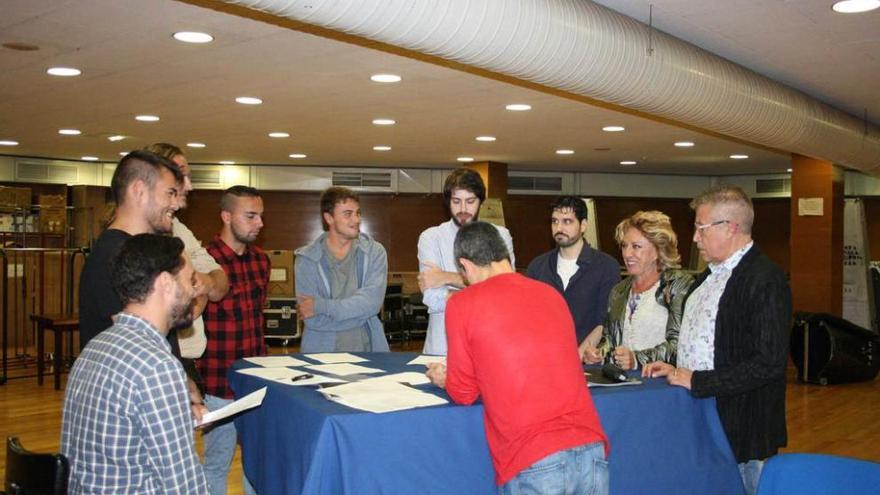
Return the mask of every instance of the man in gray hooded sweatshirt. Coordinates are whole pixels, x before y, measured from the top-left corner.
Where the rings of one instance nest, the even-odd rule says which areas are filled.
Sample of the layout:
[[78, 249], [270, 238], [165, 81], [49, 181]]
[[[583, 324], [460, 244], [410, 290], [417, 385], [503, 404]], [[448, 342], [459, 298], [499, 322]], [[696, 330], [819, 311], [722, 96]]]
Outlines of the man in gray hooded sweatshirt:
[[383, 303], [387, 280], [387, 255], [383, 246], [366, 234], [360, 232], [361, 214], [358, 195], [350, 189], [342, 187], [331, 187], [323, 192], [321, 198], [321, 214], [325, 232], [310, 244], [296, 250], [295, 279], [298, 317], [304, 321], [304, 332], [300, 352], [388, 352], [389, 348], [378, 314]]

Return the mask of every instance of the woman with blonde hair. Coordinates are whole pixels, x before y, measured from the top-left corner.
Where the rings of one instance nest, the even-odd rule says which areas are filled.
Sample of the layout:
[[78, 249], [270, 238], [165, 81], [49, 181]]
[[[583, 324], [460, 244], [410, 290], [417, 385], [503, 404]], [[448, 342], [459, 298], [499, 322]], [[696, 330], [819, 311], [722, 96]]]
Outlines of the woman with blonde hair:
[[682, 315], [684, 299], [693, 282], [693, 276], [681, 271], [676, 236], [668, 216], [658, 211], [640, 211], [617, 224], [615, 234], [628, 276], [614, 287], [609, 294], [608, 310], [601, 340], [596, 348], [588, 349], [583, 356], [586, 363], [613, 362], [625, 370], [636, 369], [655, 360], [674, 364]]

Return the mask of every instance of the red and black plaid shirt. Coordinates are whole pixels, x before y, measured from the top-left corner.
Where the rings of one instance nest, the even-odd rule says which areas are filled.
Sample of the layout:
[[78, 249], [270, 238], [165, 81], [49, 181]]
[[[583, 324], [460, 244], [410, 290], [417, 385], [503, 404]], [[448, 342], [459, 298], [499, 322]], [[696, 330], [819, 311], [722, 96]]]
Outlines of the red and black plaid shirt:
[[226, 373], [236, 359], [267, 354], [263, 333], [263, 308], [270, 271], [270, 260], [263, 250], [255, 246], [248, 246], [240, 257], [216, 235], [207, 249], [225, 271], [229, 280], [229, 292], [221, 301], [208, 303], [203, 315], [207, 340], [207, 346], [203, 357], [198, 360], [199, 369], [204, 380], [207, 394], [229, 399], [235, 397], [228, 385]]

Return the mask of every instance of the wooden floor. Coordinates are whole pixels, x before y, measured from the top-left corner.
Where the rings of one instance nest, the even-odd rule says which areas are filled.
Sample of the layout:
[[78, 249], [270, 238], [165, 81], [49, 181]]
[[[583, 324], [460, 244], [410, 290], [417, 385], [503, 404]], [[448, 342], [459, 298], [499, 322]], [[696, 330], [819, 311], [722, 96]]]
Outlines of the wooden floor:
[[[806, 385], [796, 381], [794, 368], [790, 368], [787, 395], [787, 412], [789, 440], [788, 452], [814, 452], [842, 455], [880, 462], [880, 380], [864, 383], [830, 386]], [[63, 391], [54, 391], [51, 376], [39, 387], [35, 378], [12, 379], [0, 387], [0, 439], [12, 435], [19, 436], [24, 446], [31, 450], [45, 452], [59, 451]], [[242, 494], [240, 454], [236, 453], [230, 477], [229, 490], [230, 495]], [[397, 350], [419, 352], [422, 342], [415, 341], [407, 344], [392, 346]], [[5, 445], [0, 451], [0, 480], [5, 474]], [[273, 347], [272, 353], [296, 352], [296, 347]], [[196, 442], [201, 451], [201, 441], [199, 437]]]

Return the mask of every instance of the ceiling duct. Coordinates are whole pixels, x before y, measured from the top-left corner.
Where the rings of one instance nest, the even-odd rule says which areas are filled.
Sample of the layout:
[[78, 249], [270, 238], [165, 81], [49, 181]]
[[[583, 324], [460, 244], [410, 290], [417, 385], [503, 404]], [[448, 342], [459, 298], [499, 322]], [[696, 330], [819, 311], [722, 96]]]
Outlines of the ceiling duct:
[[602, 6], [583, 0], [457, 0], [435, 1], [401, 0], [222, 0], [270, 14], [450, 60], [700, 128], [761, 145], [826, 160], [860, 170], [880, 173], [880, 129], [772, 80]]

